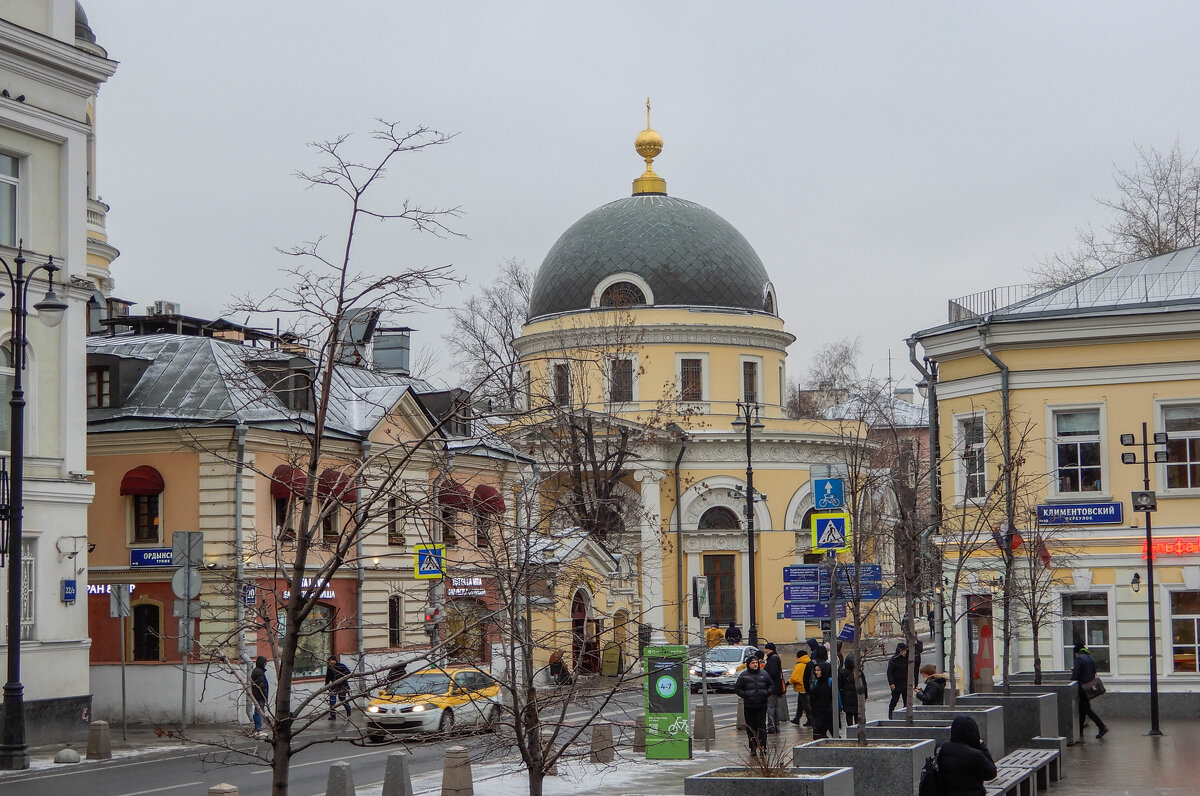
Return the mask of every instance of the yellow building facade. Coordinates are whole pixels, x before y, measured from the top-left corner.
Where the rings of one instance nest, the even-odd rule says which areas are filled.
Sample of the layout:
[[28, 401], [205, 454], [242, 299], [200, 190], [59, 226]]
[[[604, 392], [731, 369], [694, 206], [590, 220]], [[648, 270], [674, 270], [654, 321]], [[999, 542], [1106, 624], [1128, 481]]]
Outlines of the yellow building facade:
[[[957, 571], [959, 598], [951, 626], [958, 636], [960, 676], [971, 672], [973, 689], [990, 688], [987, 671], [980, 672], [981, 631], [995, 639], [993, 658], [998, 678], [1002, 667], [1000, 587], [1003, 564], [992, 530], [1003, 540], [1009, 516], [1004, 445], [1007, 437], [1012, 477], [1012, 524], [1024, 544], [1016, 546], [1017, 569], [1032, 562], [1045, 598], [1038, 646], [1044, 670], [1071, 669], [1074, 643], [1088, 645], [1110, 690], [1137, 693], [1149, 688], [1151, 632], [1155, 637], [1160, 690], [1187, 693], [1200, 685], [1196, 662], [1200, 638], [1200, 322], [1200, 249], [1191, 248], [1114, 268], [1068, 286], [1005, 304], [994, 290], [952, 302], [950, 323], [914, 334], [909, 344], [922, 346], [937, 392], [943, 523], [941, 540], [949, 579]], [[1033, 634], [1028, 609], [1014, 603], [1010, 617], [1016, 638], [1014, 672], [1034, 669]], [[1134, 510], [1131, 494], [1148, 489], [1157, 492], [1157, 511], [1153, 513], [1153, 587], [1147, 567], [1145, 514]], [[978, 550], [958, 568], [959, 537], [978, 532]], [[1143, 482], [1143, 425], [1148, 439], [1148, 486]], [[1154, 604], [1155, 620], [1150, 623], [1148, 601]], [[1166, 435], [1166, 443], [1154, 444], [1155, 434]]]

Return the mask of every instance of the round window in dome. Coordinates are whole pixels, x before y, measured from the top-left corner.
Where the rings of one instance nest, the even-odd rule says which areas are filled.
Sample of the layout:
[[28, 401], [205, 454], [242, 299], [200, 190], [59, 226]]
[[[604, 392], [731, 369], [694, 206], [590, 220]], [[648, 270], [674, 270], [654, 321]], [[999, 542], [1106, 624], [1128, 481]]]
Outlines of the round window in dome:
[[630, 282], [621, 281], [610, 285], [602, 292], [598, 306], [622, 308], [643, 305], [647, 303], [644, 293], [638, 286]]

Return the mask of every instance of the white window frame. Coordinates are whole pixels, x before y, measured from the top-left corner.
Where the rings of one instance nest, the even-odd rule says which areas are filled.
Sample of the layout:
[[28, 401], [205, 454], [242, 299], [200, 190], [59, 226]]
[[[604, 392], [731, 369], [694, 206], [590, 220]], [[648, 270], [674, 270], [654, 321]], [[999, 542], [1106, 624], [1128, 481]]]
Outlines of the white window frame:
[[[1045, 420], [1047, 446], [1046, 453], [1047, 469], [1050, 475], [1047, 487], [1047, 500], [1085, 501], [1096, 502], [1111, 500], [1111, 472], [1108, 464], [1106, 404], [1101, 402], [1047, 405]], [[1059, 470], [1057, 454], [1058, 436], [1056, 418], [1058, 414], [1084, 411], [1098, 411], [1098, 434], [1101, 489], [1097, 491], [1087, 491], [1065, 492], [1060, 490]]]
[[784, 361], [780, 361], [778, 367], [779, 385], [778, 383], [779, 401], [779, 405], [781, 408], [786, 406], [787, 402], [787, 392], [786, 369]]
[[[1196, 591], [1200, 590], [1188, 588], [1185, 584], [1174, 583], [1170, 584], [1156, 585], [1161, 601], [1160, 638], [1164, 640], [1160, 648], [1163, 670], [1168, 678], [1194, 680], [1200, 678], [1200, 672], [1175, 672], [1174, 667], [1174, 650], [1173, 623], [1176, 615], [1172, 612], [1171, 603], [1173, 593]], [[1195, 617], [1197, 614], [1184, 614], [1183, 617]]]
[[21, 553], [21, 586], [22, 590], [20, 639], [24, 641], [36, 639], [37, 625], [37, 599], [38, 595], [37, 562], [37, 540], [33, 538], [23, 538]]
[[[547, 398], [552, 405], [564, 408], [570, 408], [574, 403], [574, 369], [570, 360], [566, 359], [553, 359], [548, 361], [547, 370]], [[557, 369], [558, 365], [565, 365], [567, 369], [567, 376], [568, 394], [565, 403], [559, 401], [556, 393]]]
[[[648, 283], [639, 275], [629, 272], [621, 272], [607, 276], [598, 283], [591, 296], [590, 303], [590, 308], [600, 308], [600, 300], [605, 290], [612, 285], [621, 282], [629, 282], [639, 288], [645, 297], [646, 302], [645, 306], [651, 306], [655, 304], [654, 295]], [[607, 307], [606, 309], [623, 309], [621, 308]], [[622, 308], [625, 309], [634, 309], [635, 307]]]
[[0, 240], [0, 245], [15, 249], [22, 238], [27, 238], [25, 222], [29, 214], [29, 163], [30, 159], [27, 153], [22, 153], [9, 150], [0, 150], [0, 155], [15, 158], [18, 176], [14, 178], [0, 174], [0, 183], [15, 186], [16, 192], [14, 205], [13, 238], [12, 242]]
[[[1200, 406], [1200, 397], [1194, 398], [1164, 399], [1155, 401], [1155, 415], [1154, 430], [1159, 431], [1165, 431], [1174, 439], [1195, 439], [1200, 438], [1200, 431], [1192, 433], [1166, 431], [1165, 425], [1164, 409], [1175, 406]], [[1169, 488], [1168, 483], [1168, 463], [1159, 463], [1155, 465], [1157, 482], [1160, 486], [1159, 496], [1187, 496], [1200, 495], [1200, 486], [1185, 488]], [[1159, 446], [1154, 446], [1151, 450], [1157, 450]]]
[[[406, 600], [404, 594], [400, 592], [394, 592], [388, 596], [388, 624], [387, 628], [389, 649], [395, 649], [404, 648], [406, 641]], [[394, 598], [397, 602], [397, 618], [398, 622], [394, 630], [391, 621], [391, 602]], [[394, 633], [397, 644], [392, 644]]]
[[127, 523], [127, 546], [131, 548], [138, 548], [161, 547], [164, 543], [165, 538], [164, 523], [165, 510], [164, 491], [157, 494], [158, 504], [158, 539], [152, 542], [142, 541], [136, 541], [136, 527], [135, 496], [131, 495], [125, 496]]
[[[988, 438], [986, 411], [978, 410], [953, 415], [953, 437], [955, 492], [957, 505], [980, 502], [986, 499], [990, 486], [987, 449]], [[976, 497], [967, 497], [968, 472], [966, 466], [966, 455], [965, 424], [978, 419], [982, 426], [983, 474], [982, 494]]]
[[[1117, 594], [1114, 585], [1093, 585], [1087, 589], [1071, 588], [1061, 588], [1056, 590], [1058, 602], [1057, 614], [1055, 618], [1055, 660], [1059, 669], [1070, 671], [1073, 665], [1073, 656], [1068, 657], [1064, 640], [1065, 626], [1070, 618], [1062, 610], [1063, 601], [1070, 596], [1089, 594], [1104, 594], [1107, 604], [1107, 614], [1104, 620], [1107, 624], [1110, 671], [1106, 672], [1103, 676], [1115, 676], [1119, 674], [1119, 641], [1117, 634], [1116, 608]], [[1102, 618], [1096, 617], [1096, 622]]]
[[[635, 410], [640, 404], [639, 373], [639, 360], [636, 353], [624, 353], [605, 358], [604, 397], [604, 404], [612, 411]], [[619, 360], [628, 360], [631, 364], [631, 400], [626, 402], [611, 402], [611, 387], [613, 376], [612, 371], [614, 363]]]
[[765, 406], [764, 385], [764, 364], [763, 357], [750, 355], [739, 355], [738, 375], [739, 393], [743, 402], [747, 402], [744, 387], [744, 371], [745, 363], [749, 362], [755, 364], [756, 394], [754, 403]]
[[530, 367], [523, 367], [521, 370], [521, 383], [520, 387], [521, 393], [521, 399], [524, 410], [531, 410], [533, 401], [532, 371]]
[[[710, 370], [709, 354], [700, 352], [676, 352], [675, 357], [675, 395], [681, 406], [703, 412], [707, 412], [711, 400], [710, 385]], [[685, 401], [681, 400], [682, 384], [682, 360], [701, 360], [701, 399], [697, 401]]]

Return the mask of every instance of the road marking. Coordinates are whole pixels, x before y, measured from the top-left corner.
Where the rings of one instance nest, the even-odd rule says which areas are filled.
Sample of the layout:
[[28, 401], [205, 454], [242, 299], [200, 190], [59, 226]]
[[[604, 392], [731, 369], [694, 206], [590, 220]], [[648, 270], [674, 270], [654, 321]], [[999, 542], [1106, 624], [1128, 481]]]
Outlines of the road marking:
[[[357, 758], [367, 756], [378, 755], [389, 747], [385, 747], [375, 750], [352, 755], [339, 755], [333, 758], [326, 759], [301, 763], [292, 763], [290, 768], [293, 769], [316, 765], [329, 764], [342, 760]], [[272, 773], [271, 767], [267, 767], [250, 773], [255, 774], [268, 774]], [[392, 749], [388, 751], [396, 751]]]
[[177, 760], [192, 757], [199, 757], [207, 754], [212, 750], [201, 750], [182, 754], [118, 764], [109, 764], [101, 763], [95, 766], [57, 773], [41, 774], [36, 774], [32, 776], [23, 776], [10, 781], [16, 782], [22, 782], [70, 776], [78, 776], [105, 771], [105, 772], [123, 768], [162, 762], [166, 760]]
[[177, 789], [202, 784], [201, 780], [193, 782], [183, 783], [175, 785], [123, 794], [123, 796], [143, 796], [146, 794], [159, 793], [165, 791]]

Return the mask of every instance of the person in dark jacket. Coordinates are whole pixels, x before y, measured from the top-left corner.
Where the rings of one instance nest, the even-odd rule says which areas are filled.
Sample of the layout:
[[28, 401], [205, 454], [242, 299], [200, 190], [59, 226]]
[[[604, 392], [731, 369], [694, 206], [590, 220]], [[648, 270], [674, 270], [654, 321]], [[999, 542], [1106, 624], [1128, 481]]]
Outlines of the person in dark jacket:
[[767, 734], [766, 720], [768, 701], [775, 685], [769, 676], [761, 667], [758, 659], [753, 657], [746, 661], [746, 668], [739, 676], [735, 683], [734, 691], [737, 696], [742, 699], [750, 752], [753, 756], [766, 752]]
[[264, 710], [269, 694], [269, 684], [266, 672], [267, 659], [261, 655], [256, 658], [255, 666], [250, 673], [250, 690], [253, 703], [253, 721], [256, 734], [262, 732]]
[[1083, 729], [1089, 716], [1098, 728], [1096, 739], [1102, 738], [1108, 731], [1108, 727], [1097, 715], [1091, 707], [1091, 701], [1082, 686], [1096, 679], [1096, 663], [1089, 650], [1082, 644], [1076, 643], [1074, 647], [1074, 660], [1071, 678], [1077, 683], [1078, 695], [1078, 708], [1080, 728], [1080, 740], [1083, 741]]
[[[772, 642], [768, 642], [765, 646], [765, 659], [763, 668], [771, 678], [774, 686], [768, 705], [767, 716], [767, 733], [779, 733], [778, 723], [779, 699], [786, 699], [784, 682], [782, 674], [782, 658], [777, 654], [776, 645]], [[786, 700], [782, 712], [787, 713]]]
[[809, 662], [812, 669], [811, 685], [808, 692], [813, 715], [812, 720], [813, 739], [818, 740], [829, 736], [833, 729], [833, 702], [834, 698], [832, 668], [828, 660], [828, 652], [821, 647], [816, 654], [820, 656], [820, 660]]
[[328, 719], [333, 722], [336, 718], [336, 706], [340, 702], [344, 708], [347, 718], [351, 716], [349, 679], [352, 672], [347, 666], [339, 661], [337, 655], [331, 655], [327, 660], [327, 668], [325, 676], [325, 684], [328, 690], [329, 706]]
[[743, 637], [742, 632], [735, 622], [731, 621], [727, 629], [726, 629], [724, 637], [726, 642], [731, 645], [741, 645]]
[[[845, 656], [844, 664], [838, 674], [838, 689], [841, 700], [842, 710], [846, 717], [847, 727], [859, 723], [859, 705], [858, 680], [854, 654]], [[868, 698], [864, 682], [863, 687], [863, 699]]]
[[893, 713], [898, 702], [902, 700], [907, 710], [908, 704], [908, 645], [904, 642], [899, 642], [896, 647], [895, 653], [889, 661], [886, 670], [886, 675], [891, 693], [887, 715], [890, 721], [893, 717]]
[[986, 790], [983, 783], [996, 777], [997, 769], [990, 752], [981, 740], [978, 726], [974, 718], [964, 715], [953, 718], [949, 740], [938, 750], [938, 763], [945, 796], [985, 796]]
[[936, 672], [936, 668], [931, 664], [926, 664], [920, 668], [920, 672], [925, 678], [924, 687], [915, 689], [914, 694], [917, 700], [923, 705], [943, 705], [945, 689], [948, 679], [946, 674], [940, 674]]

